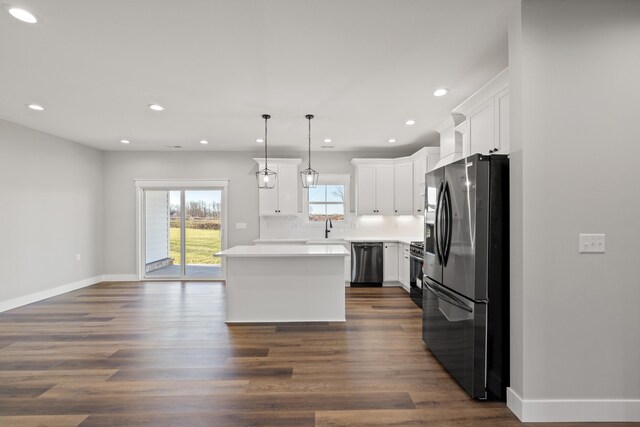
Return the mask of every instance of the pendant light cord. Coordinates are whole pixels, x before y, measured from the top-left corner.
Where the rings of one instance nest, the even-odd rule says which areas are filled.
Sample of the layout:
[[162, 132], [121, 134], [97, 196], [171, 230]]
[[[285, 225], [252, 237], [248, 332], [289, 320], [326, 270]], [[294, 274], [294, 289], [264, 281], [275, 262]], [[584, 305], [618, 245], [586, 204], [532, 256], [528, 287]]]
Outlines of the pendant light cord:
[[264, 140], [265, 152], [265, 176], [268, 170], [267, 157], [267, 125], [268, 117], [265, 116], [265, 136]]
[[309, 139], [308, 148], [308, 168], [311, 169], [311, 120], [312, 116], [307, 116], [308, 118], [308, 141]]

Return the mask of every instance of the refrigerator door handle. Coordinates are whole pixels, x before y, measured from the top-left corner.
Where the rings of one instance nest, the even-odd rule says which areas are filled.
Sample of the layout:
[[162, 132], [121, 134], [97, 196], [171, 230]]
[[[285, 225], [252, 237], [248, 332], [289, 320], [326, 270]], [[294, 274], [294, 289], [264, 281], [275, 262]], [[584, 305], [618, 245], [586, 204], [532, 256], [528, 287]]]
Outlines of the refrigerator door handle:
[[441, 183], [438, 192], [436, 205], [435, 218], [435, 243], [437, 259], [439, 264], [443, 264], [443, 249], [441, 240], [442, 236], [441, 228], [442, 222], [440, 219], [440, 216], [442, 212], [442, 199], [444, 183]]
[[444, 266], [447, 267], [450, 252], [452, 237], [452, 207], [451, 203], [450, 190], [448, 182], [446, 182], [444, 187], [443, 194], [444, 214], [445, 220], [444, 222], [445, 232], [443, 233], [444, 237], [443, 248], [443, 252]]
[[430, 291], [438, 298], [454, 306], [467, 312], [472, 313], [473, 311], [472, 309], [462, 303], [462, 301], [457, 298], [447, 294], [442, 293], [437, 290], [427, 283], [424, 283], [425, 287]]

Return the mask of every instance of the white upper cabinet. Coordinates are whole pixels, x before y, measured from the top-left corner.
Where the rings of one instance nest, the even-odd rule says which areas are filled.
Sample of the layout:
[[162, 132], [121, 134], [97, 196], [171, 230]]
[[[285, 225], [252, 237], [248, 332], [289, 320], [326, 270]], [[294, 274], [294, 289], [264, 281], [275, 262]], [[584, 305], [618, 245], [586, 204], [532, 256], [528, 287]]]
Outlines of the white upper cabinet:
[[463, 152], [465, 156], [478, 153], [483, 154], [495, 153], [504, 154], [509, 154], [509, 91], [508, 70], [506, 69], [457, 107], [453, 112], [462, 114], [467, 117], [465, 123], [455, 128], [463, 134]]
[[496, 144], [495, 137], [495, 120], [494, 103], [492, 98], [471, 112], [467, 117], [468, 133], [470, 154], [480, 153], [487, 154], [492, 150]]
[[298, 166], [297, 164], [280, 163], [278, 166], [278, 184], [276, 189], [278, 194], [278, 214], [285, 215], [295, 215], [298, 210], [298, 185], [299, 181]]
[[439, 151], [437, 148], [428, 147], [422, 149], [414, 155], [413, 168], [413, 215], [423, 215], [425, 200], [425, 177], [426, 173], [434, 169], [435, 166], [440, 158]]
[[368, 162], [360, 163], [354, 160], [356, 167], [356, 209], [358, 215], [393, 215], [394, 207], [394, 167], [393, 163], [378, 163]]
[[411, 156], [394, 159], [353, 159], [351, 163], [355, 166], [356, 186], [356, 215], [422, 215], [424, 202], [425, 174], [433, 168], [439, 159], [439, 147], [425, 147]]
[[413, 189], [414, 184], [413, 165], [412, 161], [408, 160], [394, 165], [394, 213], [397, 215], [412, 215], [413, 213], [414, 194]]
[[[298, 210], [298, 169], [301, 159], [269, 159], [268, 167], [277, 173], [275, 189], [259, 189], [259, 216], [297, 215]], [[253, 159], [258, 162], [259, 168], [264, 168], [264, 159]]]
[[509, 93], [509, 88], [505, 88], [494, 97], [495, 103], [496, 125], [496, 135], [497, 143], [496, 148], [499, 150], [497, 152], [501, 154], [508, 154], [510, 146], [510, 116]]
[[376, 180], [375, 184], [376, 192], [376, 213], [383, 215], [394, 215], [394, 164], [380, 164], [376, 166]]
[[425, 175], [427, 171], [427, 156], [421, 156], [414, 160], [413, 171], [414, 169], [414, 185], [413, 183], [414, 192], [413, 213], [416, 215], [422, 215], [424, 207], [425, 193]]
[[376, 214], [376, 165], [372, 164], [364, 164], [356, 166], [356, 189], [357, 193], [356, 198], [356, 209], [358, 215], [372, 215]]

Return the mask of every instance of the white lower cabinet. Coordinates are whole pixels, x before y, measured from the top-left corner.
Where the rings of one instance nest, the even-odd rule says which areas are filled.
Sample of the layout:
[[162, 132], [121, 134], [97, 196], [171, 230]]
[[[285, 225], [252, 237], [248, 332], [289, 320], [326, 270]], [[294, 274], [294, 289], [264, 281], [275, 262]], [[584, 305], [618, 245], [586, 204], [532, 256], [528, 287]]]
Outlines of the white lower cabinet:
[[397, 256], [398, 262], [398, 282], [402, 285], [405, 280], [404, 269], [402, 268], [403, 266], [404, 255], [403, 252], [403, 248], [404, 244], [398, 243], [398, 258]]
[[402, 244], [402, 246], [403, 250], [401, 251], [402, 255], [402, 262], [399, 266], [399, 268], [402, 272], [402, 276], [403, 280], [401, 282], [402, 285], [408, 292], [410, 288], [410, 278], [411, 280], [410, 265], [411, 263], [409, 245]]
[[384, 243], [383, 260], [383, 281], [398, 281], [398, 243], [392, 242]]

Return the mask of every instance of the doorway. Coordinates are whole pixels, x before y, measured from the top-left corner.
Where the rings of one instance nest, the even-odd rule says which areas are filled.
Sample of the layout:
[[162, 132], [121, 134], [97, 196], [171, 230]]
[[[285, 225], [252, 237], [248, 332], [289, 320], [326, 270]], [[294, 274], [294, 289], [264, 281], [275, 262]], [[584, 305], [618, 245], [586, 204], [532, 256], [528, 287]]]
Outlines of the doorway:
[[170, 187], [159, 187], [147, 184], [146, 186], [138, 186], [140, 238], [139, 253], [139, 275], [141, 279], [160, 280], [224, 280], [224, 263], [220, 257], [214, 257], [215, 253], [226, 248], [225, 230], [226, 214], [226, 186]]

